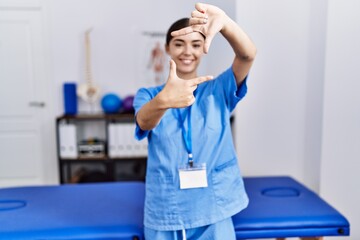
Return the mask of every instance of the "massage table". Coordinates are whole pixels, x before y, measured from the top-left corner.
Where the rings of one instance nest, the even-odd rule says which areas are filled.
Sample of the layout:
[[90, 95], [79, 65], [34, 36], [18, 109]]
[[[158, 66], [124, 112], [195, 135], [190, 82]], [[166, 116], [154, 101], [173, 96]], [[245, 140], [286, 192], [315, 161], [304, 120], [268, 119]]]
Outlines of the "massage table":
[[[0, 189], [0, 239], [121, 239], [138, 240], [143, 239], [143, 210], [145, 187], [144, 182], [114, 182], [110, 183], [74, 184], [56, 186], [18, 187]], [[288, 177], [247, 177], [243, 179], [250, 199], [249, 207], [233, 217], [237, 239], [276, 238], [281, 239], [288, 237], [310, 237], [327, 236], [349, 236], [349, 223], [346, 218], [314, 193], [292, 178]]]
[[55, 186], [27, 187], [20, 187], [0, 189], [0, 239], [40, 239], [45, 240], [62, 239], [103, 239], [138, 240], [143, 239], [143, 210], [145, 189], [143, 182], [114, 182], [110, 183], [74, 184]]
[[302, 239], [322, 239], [321, 236], [347, 236], [351, 233], [349, 223], [345, 217], [321, 198], [315, 193], [291, 177], [283, 176], [277, 177], [248, 177], [244, 179], [245, 186], [250, 200], [247, 208], [233, 217], [234, 227], [235, 227], [237, 239], [276, 238], [279, 240], [288, 237], [299, 237]]

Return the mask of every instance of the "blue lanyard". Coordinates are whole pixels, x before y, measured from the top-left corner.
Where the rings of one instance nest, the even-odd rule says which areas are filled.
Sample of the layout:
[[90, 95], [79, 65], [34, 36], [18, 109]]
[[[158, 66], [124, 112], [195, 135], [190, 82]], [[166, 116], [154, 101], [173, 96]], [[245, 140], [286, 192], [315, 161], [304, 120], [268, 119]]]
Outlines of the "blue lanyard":
[[192, 139], [191, 132], [192, 134], [191, 123], [191, 106], [187, 108], [188, 110], [188, 131], [186, 131], [184, 124], [185, 124], [184, 119], [183, 119], [179, 109], [177, 109], [177, 111], [179, 118], [181, 122], [182, 131], [182, 135], [184, 140], [186, 149], [188, 153], [188, 162], [190, 167], [193, 167], [193, 163], [192, 146]]

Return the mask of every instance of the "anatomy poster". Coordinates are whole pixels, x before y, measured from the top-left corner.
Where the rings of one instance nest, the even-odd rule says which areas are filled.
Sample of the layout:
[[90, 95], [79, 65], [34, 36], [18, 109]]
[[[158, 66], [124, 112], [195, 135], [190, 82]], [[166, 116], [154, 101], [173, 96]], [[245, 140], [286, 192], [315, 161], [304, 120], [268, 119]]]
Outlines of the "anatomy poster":
[[165, 33], [159, 32], [154, 32], [146, 31], [141, 33], [141, 42], [139, 48], [139, 53], [138, 60], [140, 60], [138, 64], [139, 77], [140, 83], [143, 87], [156, 86], [165, 83], [169, 70], [169, 58], [165, 51]]

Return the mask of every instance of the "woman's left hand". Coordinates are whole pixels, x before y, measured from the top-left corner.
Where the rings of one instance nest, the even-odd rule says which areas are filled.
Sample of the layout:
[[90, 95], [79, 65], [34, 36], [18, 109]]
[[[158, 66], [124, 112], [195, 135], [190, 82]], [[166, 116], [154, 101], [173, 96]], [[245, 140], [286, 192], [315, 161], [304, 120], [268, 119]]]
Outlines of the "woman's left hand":
[[189, 23], [190, 26], [171, 33], [171, 35], [175, 37], [187, 34], [194, 32], [198, 32], [202, 33], [205, 37], [204, 52], [207, 53], [213, 39], [215, 35], [223, 29], [225, 23], [228, 18], [224, 11], [217, 7], [212, 5], [201, 3], [196, 3], [195, 8], [197, 9], [192, 12], [191, 17]]

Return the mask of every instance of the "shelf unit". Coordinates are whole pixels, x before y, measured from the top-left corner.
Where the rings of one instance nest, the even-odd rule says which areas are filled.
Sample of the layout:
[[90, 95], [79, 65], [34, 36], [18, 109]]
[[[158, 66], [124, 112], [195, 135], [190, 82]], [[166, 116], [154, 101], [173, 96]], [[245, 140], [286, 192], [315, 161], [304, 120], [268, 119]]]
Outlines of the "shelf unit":
[[[140, 144], [135, 147], [141, 146], [142, 150], [141, 153], [134, 148], [134, 154], [114, 156], [109, 155], [110, 145], [110, 138], [113, 133], [109, 127], [111, 125], [127, 126], [134, 127], [130, 130], [132, 134], [135, 128], [134, 113], [122, 113], [120, 114], [73, 115], [64, 115], [56, 118], [57, 150], [60, 184], [78, 182], [81, 177], [83, 182], [114, 181], [126, 181], [135, 180], [144, 181], [145, 177], [147, 156], [147, 144], [143, 142], [136, 143], [133, 136], [125, 133], [116, 135], [116, 137], [122, 141], [127, 141], [131, 144]], [[78, 150], [78, 146], [81, 141], [93, 141], [89, 139], [95, 139], [100, 140], [104, 148], [103, 152], [86, 156], [80, 154]], [[69, 147], [67, 143], [70, 143], [72, 151], [71, 156], [65, 155], [63, 150]], [[70, 132], [61, 130], [71, 126]], [[88, 177], [84, 181], [84, 176]]]

